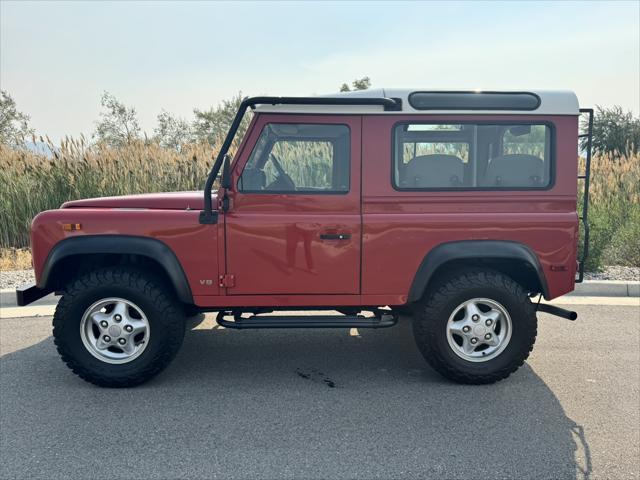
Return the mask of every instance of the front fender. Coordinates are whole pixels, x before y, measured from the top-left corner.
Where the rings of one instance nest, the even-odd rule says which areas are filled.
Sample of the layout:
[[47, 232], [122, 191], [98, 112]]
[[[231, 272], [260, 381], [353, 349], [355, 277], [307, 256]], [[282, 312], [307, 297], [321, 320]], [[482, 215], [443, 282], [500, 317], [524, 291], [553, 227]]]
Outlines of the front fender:
[[46, 259], [40, 276], [38, 280], [37, 287], [41, 289], [50, 289], [55, 282], [54, 275], [57, 266], [61, 265], [64, 259], [79, 255], [103, 254], [134, 255], [146, 257], [160, 265], [164, 270], [176, 293], [179, 300], [185, 303], [193, 303], [193, 296], [185, 273], [175, 253], [162, 241], [152, 238], [124, 235], [87, 235], [63, 239], [52, 248]]

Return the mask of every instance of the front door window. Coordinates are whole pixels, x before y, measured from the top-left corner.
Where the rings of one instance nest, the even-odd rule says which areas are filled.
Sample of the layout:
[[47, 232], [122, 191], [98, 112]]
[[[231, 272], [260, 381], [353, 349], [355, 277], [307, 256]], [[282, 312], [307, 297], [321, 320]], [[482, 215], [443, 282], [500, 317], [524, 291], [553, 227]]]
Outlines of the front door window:
[[246, 193], [345, 193], [349, 191], [350, 147], [349, 142], [349, 129], [346, 125], [269, 123], [264, 127], [240, 178], [239, 191]]

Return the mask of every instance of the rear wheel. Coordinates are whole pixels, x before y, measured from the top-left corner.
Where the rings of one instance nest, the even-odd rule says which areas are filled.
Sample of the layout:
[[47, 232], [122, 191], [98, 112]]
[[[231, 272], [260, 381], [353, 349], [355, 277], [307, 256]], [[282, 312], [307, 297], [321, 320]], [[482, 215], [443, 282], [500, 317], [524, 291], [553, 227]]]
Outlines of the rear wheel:
[[126, 268], [106, 268], [80, 276], [67, 286], [57, 306], [53, 321], [53, 333], [55, 344], [64, 362], [80, 377], [99, 386], [114, 387], [129, 387], [145, 382], [163, 370], [177, 353], [184, 337], [185, 321], [183, 310], [171, 294], [161, 285], [156, 283], [143, 272]]
[[445, 377], [461, 383], [477, 384], [492, 383], [507, 377], [523, 364], [533, 347], [537, 330], [537, 321], [534, 307], [531, 303], [525, 290], [509, 277], [494, 271], [473, 271], [461, 272], [432, 290], [414, 314], [414, 333], [418, 347], [429, 364]]

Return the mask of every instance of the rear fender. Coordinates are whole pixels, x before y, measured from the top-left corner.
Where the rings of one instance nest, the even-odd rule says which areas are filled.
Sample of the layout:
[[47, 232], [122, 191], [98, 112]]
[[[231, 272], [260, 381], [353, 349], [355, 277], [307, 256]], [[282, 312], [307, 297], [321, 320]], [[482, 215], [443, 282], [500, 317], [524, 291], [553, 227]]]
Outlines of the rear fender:
[[488, 240], [467, 240], [465, 241], [447, 242], [434, 247], [425, 257], [418, 268], [411, 286], [408, 299], [409, 303], [417, 301], [423, 296], [439, 269], [446, 267], [446, 264], [454, 262], [458, 264], [467, 262], [472, 266], [478, 262], [495, 261], [524, 263], [532, 269], [536, 277], [543, 295], [548, 299], [548, 288], [545, 276], [537, 255], [528, 247], [520, 242]]

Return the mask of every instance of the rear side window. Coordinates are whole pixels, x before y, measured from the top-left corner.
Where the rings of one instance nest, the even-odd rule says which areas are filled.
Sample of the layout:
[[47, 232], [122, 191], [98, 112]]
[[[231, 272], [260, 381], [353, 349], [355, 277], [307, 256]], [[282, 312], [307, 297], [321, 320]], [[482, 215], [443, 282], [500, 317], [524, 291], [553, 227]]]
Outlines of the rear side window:
[[345, 193], [349, 191], [350, 147], [350, 129], [345, 125], [309, 124], [288, 124], [270, 123], [264, 127], [239, 180], [239, 190], [243, 192], [260, 193]]
[[394, 127], [394, 147], [393, 180], [395, 188], [408, 190], [489, 189], [544, 189], [551, 185], [552, 172], [551, 167], [552, 131], [549, 126], [542, 124], [421, 124], [401, 123]]

